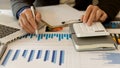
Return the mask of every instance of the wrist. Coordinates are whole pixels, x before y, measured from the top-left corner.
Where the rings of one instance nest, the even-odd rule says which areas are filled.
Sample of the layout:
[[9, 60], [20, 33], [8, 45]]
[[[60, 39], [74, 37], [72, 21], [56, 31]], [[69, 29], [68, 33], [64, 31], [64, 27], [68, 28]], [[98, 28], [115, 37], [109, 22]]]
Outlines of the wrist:
[[16, 14], [16, 18], [19, 19], [20, 14], [26, 9], [31, 7], [28, 6], [25, 6], [23, 7], [19, 10], [18, 11]]

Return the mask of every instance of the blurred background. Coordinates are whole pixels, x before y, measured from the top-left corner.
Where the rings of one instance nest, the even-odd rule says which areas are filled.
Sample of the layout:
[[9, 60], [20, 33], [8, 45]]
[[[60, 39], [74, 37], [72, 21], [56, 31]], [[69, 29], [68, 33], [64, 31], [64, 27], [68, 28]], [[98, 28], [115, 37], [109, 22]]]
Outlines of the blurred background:
[[10, 0], [0, 0], [0, 9], [10, 9], [11, 8], [10, 4]]
[[[11, 9], [10, 0], [0, 0], [0, 10], [9, 9]], [[120, 20], [120, 11], [118, 15], [117, 14], [117, 19], [115, 20]], [[97, 3], [97, 0], [93, 0], [93, 3]]]

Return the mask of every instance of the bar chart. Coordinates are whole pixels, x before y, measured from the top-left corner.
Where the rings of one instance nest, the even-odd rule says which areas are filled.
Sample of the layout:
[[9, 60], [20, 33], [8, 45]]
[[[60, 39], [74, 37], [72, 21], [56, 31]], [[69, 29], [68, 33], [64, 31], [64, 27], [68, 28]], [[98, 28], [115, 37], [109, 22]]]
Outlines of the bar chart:
[[113, 68], [115, 67], [113, 66], [118, 66], [114, 68], [118, 68], [120, 67], [120, 62], [119, 58], [120, 56], [120, 52], [118, 51], [101, 51], [85, 52], [79, 52], [73, 51], [75, 50], [71, 48], [73, 47], [63, 46], [65, 47], [58, 46], [60, 47], [56, 46], [52, 47], [46, 46], [42, 45], [44, 46], [30, 47], [25, 46], [24, 49], [22, 46], [21, 48], [19, 47], [9, 48], [6, 52], [1, 62], [1, 66], [4, 68], [14, 68], [18, 67], [19, 68], [24, 67], [22, 68], [30, 67], [28, 68], [38, 67], [49, 68], [47, 67], [56, 68], [92, 68], [90, 67], [94, 68], [95, 64], [97, 68], [104, 68], [102, 67], [109, 68]]
[[120, 21], [110, 21], [112, 22], [106, 23], [103, 25], [107, 28], [117, 29], [120, 28]]
[[[43, 50], [22, 50], [22, 51], [19, 49], [18, 49], [13, 52], [13, 50], [11, 49], [9, 50], [7, 51], [9, 52], [7, 52], [5, 57], [4, 60], [3, 60], [1, 65], [4, 66], [6, 66], [9, 61], [13, 62], [16, 61], [21, 57], [24, 59], [27, 59], [26, 63], [27, 61], [28, 63], [33, 61], [34, 60], [38, 60], [42, 58], [43, 56], [43, 60], [41, 61], [47, 62], [48, 61], [52, 61], [50, 62], [56, 64], [57, 62], [60, 67], [63, 63], [64, 65], [64, 61], [65, 51], [63, 50], [58, 50], [60, 51], [56, 50], [44, 50], [44, 53]], [[56, 61], [59, 60], [58, 62]], [[28, 58], [27, 56], [28, 54]], [[10, 58], [11, 56], [11, 60]]]
[[[56, 39], [59, 41], [60, 41], [64, 39], [69, 40], [71, 39], [71, 34], [67, 33], [46, 33], [44, 34], [39, 34], [37, 38], [38, 41], [42, 40], [43, 38], [47, 40], [48, 39], [58, 38]], [[20, 39], [25, 38], [32, 38], [36, 36], [35, 34], [27, 34], [21, 37], [20, 38]]]

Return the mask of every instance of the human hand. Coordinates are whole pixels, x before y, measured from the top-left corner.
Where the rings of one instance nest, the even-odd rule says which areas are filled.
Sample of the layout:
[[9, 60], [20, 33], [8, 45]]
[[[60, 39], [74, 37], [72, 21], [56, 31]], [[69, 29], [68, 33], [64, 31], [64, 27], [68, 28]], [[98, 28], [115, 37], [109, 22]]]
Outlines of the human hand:
[[106, 13], [97, 6], [91, 5], [89, 5], [86, 10], [85, 14], [82, 16], [81, 21], [83, 21], [83, 23], [87, 23], [87, 25], [90, 25], [88, 26], [92, 25], [93, 22], [99, 21], [104, 22], [107, 18], [108, 17]]
[[24, 10], [23, 11], [20, 15], [19, 18], [19, 23], [22, 28], [28, 33], [34, 33], [37, 28], [37, 25], [40, 20], [41, 20], [41, 16], [39, 12], [37, 11], [35, 11], [35, 20], [34, 17], [30, 8], [28, 8]]

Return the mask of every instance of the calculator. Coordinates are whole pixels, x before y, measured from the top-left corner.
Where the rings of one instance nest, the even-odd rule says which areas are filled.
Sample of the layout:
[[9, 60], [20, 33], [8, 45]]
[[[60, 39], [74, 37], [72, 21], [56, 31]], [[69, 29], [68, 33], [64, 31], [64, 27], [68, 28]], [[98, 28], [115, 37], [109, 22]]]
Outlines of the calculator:
[[74, 23], [73, 26], [74, 31], [77, 37], [87, 37], [100, 36], [106, 36], [110, 35], [110, 33], [106, 31], [106, 30], [102, 24], [100, 23], [102, 22], [96, 22], [94, 23], [90, 26], [89, 26], [85, 23]]

